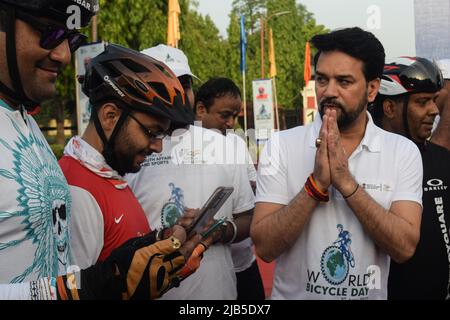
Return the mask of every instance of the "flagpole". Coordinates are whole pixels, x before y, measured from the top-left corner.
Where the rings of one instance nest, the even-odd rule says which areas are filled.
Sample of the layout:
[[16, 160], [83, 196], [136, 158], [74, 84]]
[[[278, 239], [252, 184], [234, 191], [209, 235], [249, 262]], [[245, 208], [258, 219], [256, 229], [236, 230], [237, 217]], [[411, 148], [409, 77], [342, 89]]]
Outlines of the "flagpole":
[[276, 80], [276, 79], [275, 75], [272, 79], [273, 83], [274, 96], [275, 108], [276, 125], [276, 129], [279, 131], [280, 131], [279, 116], [277, 98]]
[[[245, 82], [246, 84], [245, 69], [242, 73], [243, 83], [243, 99], [244, 117], [244, 133], [247, 134], [247, 112], [246, 95], [246, 87]], [[246, 141], [247, 143], [247, 138]]]

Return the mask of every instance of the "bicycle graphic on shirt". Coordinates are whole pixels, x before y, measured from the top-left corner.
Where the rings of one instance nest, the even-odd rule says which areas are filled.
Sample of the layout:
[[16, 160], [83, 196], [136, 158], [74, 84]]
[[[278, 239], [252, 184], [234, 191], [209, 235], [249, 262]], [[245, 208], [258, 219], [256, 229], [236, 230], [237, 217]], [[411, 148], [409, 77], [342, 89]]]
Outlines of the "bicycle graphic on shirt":
[[334, 285], [339, 285], [347, 278], [350, 267], [355, 267], [355, 260], [352, 252], [350, 246], [352, 242], [351, 238], [351, 234], [349, 231], [345, 230], [342, 224], [337, 225], [338, 233], [338, 238], [333, 242], [331, 246], [327, 247], [324, 251], [321, 258], [321, 270], [324, 277], [328, 282]]
[[162, 208], [161, 213], [161, 223], [163, 227], [170, 227], [175, 224], [179, 217], [183, 215], [184, 211], [184, 197], [183, 190], [175, 185], [173, 182], [169, 183], [171, 195], [169, 199], [166, 203]]
[[338, 238], [338, 239], [333, 242], [333, 244], [338, 245], [340, 250], [341, 250], [349, 264], [352, 268], [355, 266], [355, 263], [353, 254], [350, 247], [352, 241], [351, 240], [351, 235], [349, 231], [343, 230], [343, 225], [338, 223], [337, 227], [339, 231]]

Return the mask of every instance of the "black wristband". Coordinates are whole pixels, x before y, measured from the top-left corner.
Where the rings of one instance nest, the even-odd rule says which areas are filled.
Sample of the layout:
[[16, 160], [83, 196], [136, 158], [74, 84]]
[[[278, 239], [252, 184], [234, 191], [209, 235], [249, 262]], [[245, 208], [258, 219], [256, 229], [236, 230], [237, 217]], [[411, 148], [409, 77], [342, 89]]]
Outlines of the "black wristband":
[[344, 199], [348, 199], [349, 198], [355, 194], [359, 188], [359, 184], [358, 183], [354, 191], [350, 194], [346, 196], [343, 196]]

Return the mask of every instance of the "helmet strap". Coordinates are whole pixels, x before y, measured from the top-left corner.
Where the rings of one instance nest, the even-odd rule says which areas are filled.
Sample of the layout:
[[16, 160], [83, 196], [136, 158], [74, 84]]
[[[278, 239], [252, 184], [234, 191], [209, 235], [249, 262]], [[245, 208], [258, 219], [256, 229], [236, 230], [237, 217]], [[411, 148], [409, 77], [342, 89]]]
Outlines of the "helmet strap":
[[408, 110], [409, 98], [409, 94], [405, 94], [403, 98], [403, 125], [405, 133], [405, 137], [411, 140], [412, 140], [412, 138], [410, 132], [408, 120]]
[[104, 157], [106, 162], [112, 169], [116, 170], [117, 166], [117, 159], [114, 153], [115, 140], [129, 114], [129, 110], [127, 109], [121, 108], [122, 112], [117, 122], [109, 139], [107, 139], [98, 117], [98, 113], [94, 109], [93, 119], [96, 130], [99, 136], [103, 143], [103, 150], [102, 154]]
[[6, 10], [5, 32], [6, 36], [6, 53], [8, 69], [13, 88], [13, 90], [7, 87], [4, 83], [0, 82], [0, 90], [13, 99], [24, 105], [27, 110], [33, 109], [39, 105], [27, 97], [24, 91], [18, 67], [16, 45], [16, 30], [15, 26], [16, 18], [16, 11], [14, 7], [5, 5], [4, 10]]

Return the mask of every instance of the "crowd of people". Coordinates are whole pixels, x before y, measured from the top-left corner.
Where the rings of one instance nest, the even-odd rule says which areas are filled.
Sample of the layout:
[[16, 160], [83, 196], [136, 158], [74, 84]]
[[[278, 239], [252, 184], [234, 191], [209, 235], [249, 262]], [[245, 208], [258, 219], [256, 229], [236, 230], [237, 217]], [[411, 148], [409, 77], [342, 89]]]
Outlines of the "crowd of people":
[[[266, 262], [277, 261], [270, 299], [450, 299], [450, 94], [450, 60], [432, 61], [417, 56], [386, 59], [383, 45], [372, 33], [353, 27], [314, 36], [311, 41], [317, 51], [314, 58], [316, 95], [320, 113], [311, 124], [273, 133], [260, 155], [256, 169], [244, 139], [233, 133], [243, 100], [239, 87], [231, 79], [220, 77], [209, 79], [194, 94], [193, 81], [198, 81], [181, 50], [161, 44], [139, 52], [113, 43], [87, 65], [86, 74], [78, 79], [93, 109], [86, 131], [69, 139], [59, 163], [30, 113], [41, 103], [52, 98], [56, 92], [55, 79], [87, 37], [75, 29], [67, 30], [68, 6], [79, 7], [81, 27], [87, 26], [99, 8], [97, 0], [0, 1], [0, 182], [3, 197], [0, 203], [0, 299], [63, 300], [103, 299], [230, 300], [262, 300], [266, 298], [256, 255]], [[213, 191], [220, 186], [233, 187], [234, 192], [200, 234], [188, 230]], [[207, 231], [218, 220], [224, 221], [217, 230]]]

